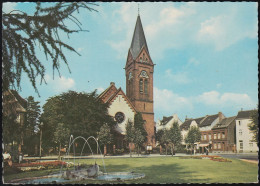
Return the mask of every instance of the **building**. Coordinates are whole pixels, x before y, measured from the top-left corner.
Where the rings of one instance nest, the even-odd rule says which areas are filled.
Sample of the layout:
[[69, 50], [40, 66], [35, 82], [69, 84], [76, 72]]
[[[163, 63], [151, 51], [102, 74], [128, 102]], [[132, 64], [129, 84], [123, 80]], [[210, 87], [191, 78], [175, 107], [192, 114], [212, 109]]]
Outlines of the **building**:
[[140, 15], [138, 15], [133, 36], [131, 45], [128, 51], [128, 53], [125, 67], [126, 87], [126, 94], [127, 96], [138, 112], [141, 112], [142, 116], [145, 121], [145, 128], [148, 134], [147, 145], [151, 145], [155, 147], [154, 115], [153, 104], [153, 82], [154, 64], [150, 56], [143, 29], [140, 17]]
[[241, 153], [244, 152], [258, 152], [259, 148], [258, 149], [257, 143], [252, 140], [253, 139], [253, 135], [249, 129], [247, 125], [253, 121], [250, 118], [250, 114], [252, 111], [253, 110], [248, 110], [246, 111], [239, 111], [235, 120], [236, 128], [236, 148], [237, 152]]
[[162, 120], [158, 120], [156, 124], [156, 131], [160, 130], [165, 129], [169, 130], [172, 126], [174, 122], [177, 122], [179, 125], [179, 127], [182, 123], [183, 122], [179, 119], [177, 114], [173, 114], [172, 116], [166, 117], [164, 115]]
[[109, 107], [108, 111], [109, 115], [113, 116], [117, 124], [115, 130], [117, 134], [116, 141], [116, 148], [122, 148], [125, 144], [124, 139], [126, 122], [130, 121], [134, 122], [134, 117], [137, 112], [141, 113], [144, 121], [145, 121], [144, 127], [148, 135], [146, 145], [150, 146], [155, 147], [155, 124], [154, 120], [153, 99], [153, 79], [154, 65], [152, 60], [150, 56], [143, 29], [141, 21], [140, 15], [138, 15], [133, 36], [131, 44], [129, 49], [125, 66], [126, 88], [126, 95], [121, 88], [117, 89], [115, 86], [115, 83], [111, 83], [109, 87], [99, 95], [99, 99], [100, 99], [105, 103], [109, 103]]
[[134, 117], [137, 112], [135, 108], [125, 94], [121, 88], [117, 89], [114, 82], [111, 82], [109, 87], [99, 95], [99, 99], [100, 99], [104, 102], [102, 103], [107, 103], [109, 104], [108, 113], [109, 115], [113, 116], [115, 120], [117, 123], [115, 127], [115, 132], [116, 138], [117, 140], [115, 142], [116, 148], [122, 148], [127, 145], [126, 144], [124, 137], [126, 130], [126, 125], [128, 121], [134, 122]]
[[211, 115], [206, 115], [205, 118], [202, 119], [199, 124], [199, 128], [201, 132], [201, 140], [198, 147], [200, 152], [203, 153], [205, 152], [205, 147], [208, 148], [209, 152], [212, 152], [212, 140], [214, 137], [212, 132], [212, 128], [217, 124], [221, 122], [225, 117], [222, 113], [222, 112], [217, 113], [219, 114]]
[[[7, 116], [8, 117], [12, 115], [15, 115], [16, 119], [15, 121], [17, 124], [18, 125], [22, 126], [25, 124], [26, 116], [27, 101], [20, 96], [17, 91], [13, 90], [10, 90], [3, 92], [3, 102], [2, 100], [3, 112], [2, 110], [3, 115]], [[22, 132], [20, 137], [20, 141], [19, 145], [17, 141], [13, 141], [12, 143], [7, 143], [3, 142], [4, 146], [4, 149], [11, 151], [11, 147], [18, 146], [17, 150], [20, 152], [18, 153], [22, 152], [23, 140], [23, 134]], [[12, 151], [14, 150], [13, 148]]]
[[198, 127], [199, 125], [199, 120], [200, 122], [199, 118], [195, 119], [188, 119], [186, 118], [184, 122], [180, 125], [181, 134], [183, 139], [182, 140], [182, 145], [184, 145], [187, 149], [187, 146], [185, 142], [185, 139], [187, 135], [189, 129], [193, 126]]
[[235, 127], [235, 123], [236, 116], [232, 116], [234, 117], [230, 117], [222, 119], [221, 121], [212, 128], [212, 132], [213, 136], [212, 141], [212, 152], [235, 152], [235, 134], [236, 136]]

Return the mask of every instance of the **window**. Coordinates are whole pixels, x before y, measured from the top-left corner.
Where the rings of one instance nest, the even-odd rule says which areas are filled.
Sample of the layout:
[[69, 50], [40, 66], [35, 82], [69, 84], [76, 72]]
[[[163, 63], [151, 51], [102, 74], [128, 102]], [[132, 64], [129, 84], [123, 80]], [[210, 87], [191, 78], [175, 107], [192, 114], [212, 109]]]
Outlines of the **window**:
[[207, 140], [207, 137], [205, 133], [204, 136], [204, 140]]
[[140, 79], [139, 84], [139, 89], [140, 93], [143, 93], [143, 79]]
[[143, 59], [145, 59], [145, 54], [143, 52]]
[[148, 92], [148, 81], [149, 80], [145, 79], [144, 84], [144, 93], [147, 94]]
[[221, 143], [218, 143], [218, 149], [221, 149]]
[[221, 133], [218, 133], [218, 139], [222, 138], [220, 136]]
[[240, 127], [241, 125], [241, 121], [238, 121], [239, 125]]
[[253, 147], [253, 143], [249, 143], [249, 146], [252, 147]]
[[214, 143], [214, 149], [217, 149], [217, 145], [218, 144]]
[[243, 140], [239, 140], [240, 148], [240, 150], [243, 150]]
[[214, 133], [214, 139], [218, 138], [216, 137], [216, 133]]
[[225, 138], [225, 132], [222, 132], [222, 138]]
[[239, 130], [239, 135], [242, 135], [242, 129]]
[[211, 134], [209, 134], [208, 138], [209, 136], [209, 140], [211, 140]]

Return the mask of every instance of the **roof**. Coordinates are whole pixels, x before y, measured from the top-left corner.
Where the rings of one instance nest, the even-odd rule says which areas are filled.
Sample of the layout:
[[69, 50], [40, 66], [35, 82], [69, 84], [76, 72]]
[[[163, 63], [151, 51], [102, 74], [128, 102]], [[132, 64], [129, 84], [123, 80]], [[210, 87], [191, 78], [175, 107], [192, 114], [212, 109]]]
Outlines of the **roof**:
[[232, 116], [234, 117], [230, 117], [222, 119], [221, 122], [214, 126], [212, 129], [224, 128], [227, 127], [235, 120], [236, 116]]
[[118, 95], [121, 93], [122, 96], [123, 94], [123, 96], [126, 100], [126, 101], [131, 109], [136, 113], [137, 113], [137, 111], [133, 104], [131, 102], [125, 94], [121, 88], [121, 87], [117, 90], [118, 91], [114, 93], [107, 102], [111, 103], [117, 96]]
[[202, 122], [205, 117], [200, 117], [202, 118], [198, 118], [194, 119], [198, 125]]
[[98, 97], [98, 99], [101, 99], [104, 103], [108, 102], [109, 99], [114, 95], [117, 90], [117, 88], [116, 88], [114, 83], [112, 82], [111, 82], [109, 87], [101, 93]]
[[136, 23], [134, 32], [130, 49], [129, 49], [132, 54], [133, 58], [133, 59], [137, 59], [136, 58], [140, 52], [140, 49], [141, 51], [142, 47], [145, 47], [149, 55], [149, 53], [148, 48], [145, 37], [141, 21], [140, 16], [138, 15]]
[[239, 111], [237, 115], [236, 119], [240, 119], [241, 117], [241, 119], [244, 118], [250, 118], [250, 115], [253, 110], [248, 110], [246, 111]]
[[181, 131], [183, 129], [187, 130], [190, 126], [192, 121], [194, 120], [192, 119], [187, 119], [189, 120], [185, 120], [180, 126]]
[[199, 124], [199, 128], [200, 127], [210, 126], [214, 120], [218, 118], [218, 114], [214, 115], [210, 115], [206, 116], [206, 118]]
[[165, 117], [164, 115], [163, 118], [161, 121], [161, 125], [164, 125], [168, 123], [173, 117], [174, 116]]
[[24, 109], [25, 108], [27, 107], [27, 101], [19, 95], [17, 91], [13, 90], [10, 90], [17, 100], [21, 105]]

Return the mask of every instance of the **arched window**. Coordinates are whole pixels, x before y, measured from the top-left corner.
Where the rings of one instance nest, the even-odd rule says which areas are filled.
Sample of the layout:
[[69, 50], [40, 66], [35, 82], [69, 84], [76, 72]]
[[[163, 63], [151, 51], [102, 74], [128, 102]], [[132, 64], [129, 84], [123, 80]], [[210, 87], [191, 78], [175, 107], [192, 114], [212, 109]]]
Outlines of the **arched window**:
[[140, 93], [143, 93], [143, 79], [140, 79], [139, 84], [139, 89]]
[[148, 94], [148, 81], [149, 80], [145, 79], [144, 84], [144, 93], [147, 94]]

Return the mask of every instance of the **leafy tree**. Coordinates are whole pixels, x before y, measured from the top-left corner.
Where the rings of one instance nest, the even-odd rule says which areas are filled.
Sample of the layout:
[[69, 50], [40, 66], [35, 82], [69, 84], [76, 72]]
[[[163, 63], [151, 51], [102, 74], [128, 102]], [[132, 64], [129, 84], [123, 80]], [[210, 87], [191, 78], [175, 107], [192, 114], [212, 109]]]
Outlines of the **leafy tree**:
[[163, 133], [160, 140], [160, 144], [164, 144], [166, 149], [166, 156], [167, 154], [168, 146], [170, 142], [170, 137], [169, 136], [170, 134], [168, 130], [164, 129], [163, 128]]
[[143, 135], [144, 141], [144, 142], [147, 141], [147, 135], [148, 135], [146, 131], [144, 126], [145, 122], [142, 117], [142, 115], [139, 111], [136, 115], [135, 113], [134, 120], [134, 125], [135, 129], [139, 129], [141, 133], [142, 137]]
[[259, 128], [258, 123], [258, 109], [253, 110], [250, 114], [250, 116], [251, 122], [248, 126], [250, 130], [253, 134], [253, 140], [256, 142], [258, 142], [258, 132]]
[[172, 155], [175, 154], [175, 147], [179, 146], [182, 140], [182, 137], [180, 128], [178, 122], [174, 122], [173, 125], [168, 132], [170, 133], [168, 134], [169, 140], [170, 145], [171, 143]]
[[[126, 125], [126, 129], [125, 140], [129, 143], [133, 143], [134, 141], [135, 136], [134, 131], [135, 133], [134, 129], [134, 125], [133, 122], [132, 122], [128, 120], [127, 124]], [[130, 156], [132, 156], [131, 151], [131, 149], [129, 145]]]
[[[59, 36], [60, 33], [64, 33], [68, 35], [68, 39], [70, 34], [77, 32], [84, 31], [81, 27], [81, 24], [75, 16], [75, 12], [79, 13], [79, 9], [86, 9], [90, 11], [97, 11], [90, 7], [97, 4], [84, 2], [58, 2], [47, 7], [38, 2], [37, 1], [34, 13], [30, 15], [24, 12], [18, 10], [14, 10], [10, 12], [2, 12], [2, 72], [2, 86], [4, 91], [11, 87], [17, 89], [21, 89], [20, 85], [22, 72], [25, 72], [29, 78], [31, 83], [35, 90], [39, 94], [36, 85], [36, 77], [40, 75], [41, 83], [44, 79], [45, 71], [44, 63], [39, 60], [36, 53], [39, 51], [35, 49], [39, 46], [40, 50], [42, 50], [46, 57], [46, 61], [50, 56], [52, 62], [53, 74], [56, 69], [60, 75], [59, 71], [61, 60], [68, 66], [68, 62], [63, 50], [66, 49], [76, 53], [79, 55], [75, 49], [62, 41]], [[71, 22], [78, 26], [78, 29], [73, 29], [68, 27], [70, 22]], [[69, 66], [68, 68], [70, 72]]]
[[59, 158], [60, 156], [61, 146], [66, 144], [68, 143], [67, 139], [68, 141], [68, 136], [70, 135], [70, 131], [66, 126], [65, 128], [64, 123], [58, 123], [58, 124], [55, 131], [54, 132], [54, 140], [55, 140], [54, 142], [59, 145]]
[[139, 130], [141, 129], [135, 128], [133, 132], [134, 132], [134, 137], [133, 141], [135, 145], [135, 146], [137, 149], [138, 157], [140, 152], [140, 147], [142, 146], [145, 141], [145, 137], [143, 136], [141, 131]]
[[98, 138], [101, 143], [102, 144], [106, 146], [108, 144], [112, 144], [113, 142], [113, 133], [112, 135], [111, 130], [109, 126], [105, 123], [100, 129], [100, 131], [98, 133]]
[[35, 146], [37, 141], [35, 140], [36, 130], [38, 129], [40, 114], [40, 108], [39, 101], [34, 101], [34, 97], [30, 96], [27, 99], [27, 104], [26, 115], [27, 113], [26, 121], [24, 127], [24, 146], [29, 154], [31, 154], [34, 150], [34, 146]]
[[195, 143], [200, 141], [201, 137], [201, 134], [199, 128], [195, 126], [191, 126], [189, 130], [185, 139], [185, 143], [190, 145], [192, 148], [192, 149], [196, 150], [194, 149], [195, 147]]
[[[57, 96], [49, 98], [46, 103], [43, 107], [43, 111], [42, 118], [44, 126], [43, 127], [43, 141], [46, 145], [50, 144], [54, 147], [55, 146], [53, 136], [53, 134], [56, 129], [58, 123], [64, 123], [64, 127], [68, 128], [73, 136], [80, 136], [87, 137], [92, 136], [97, 137], [97, 133], [100, 129], [106, 122], [109, 127], [115, 126], [115, 122], [112, 117], [108, 113], [108, 104], [103, 104], [97, 97], [96, 91], [90, 93], [86, 93], [82, 92], [80, 93], [73, 91], [68, 91]], [[79, 145], [83, 145], [83, 142], [79, 142]]]

